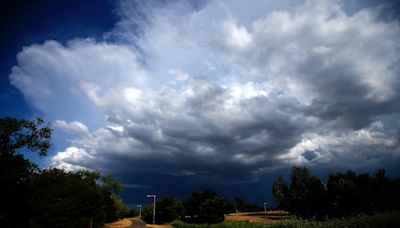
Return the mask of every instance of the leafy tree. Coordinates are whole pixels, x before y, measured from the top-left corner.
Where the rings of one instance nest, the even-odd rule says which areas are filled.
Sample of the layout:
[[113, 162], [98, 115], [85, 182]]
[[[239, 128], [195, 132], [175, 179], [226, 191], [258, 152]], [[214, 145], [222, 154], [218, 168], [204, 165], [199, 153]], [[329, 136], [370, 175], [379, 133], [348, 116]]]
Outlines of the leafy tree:
[[104, 213], [102, 203], [102, 196], [100, 187], [96, 183], [99, 177], [98, 173], [94, 173], [87, 171], [82, 171], [74, 173], [55, 168], [53, 169], [44, 170], [34, 174], [30, 180], [30, 195], [29, 200], [31, 211], [30, 225], [33, 227], [87, 227], [91, 225], [95, 227], [102, 227], [104, 220]]
[[48, 150], [50, 146], [51, 130], [48, 123], [46, 126], [44, 122], [41, 118], [37, 118], [35, 121], [23, 120], [12, 118], [7, 117], [5, 118], [0, 118], [0, 156], [10, 156], [14, 155], [22, 149], [26, 149], [33, 152], [37, 152], [41, 156], [46, 156]]
[[196, 192], [192, 193], [191, 197], [187, 199], [183, 202], [185, 209], [185, 215], [190, 217], [186, 220], [189, 222], [196, 223], [216, 223], [224, 221], [224, 216], [225, 208], [227, 208], [227, 201], [221, 197], [215, 192], [210, 190], [207, 190], [202, 192]]
[[395, 183], [398, 179], [391, 180], [385, 176], [385, 170], [379, 168], [372, 176], [366, 173], [358, 174], [349, 170], [346, 174], [338, 173], [329, 176], [327, 184], [330, 205], [329, 209], [329, 213], [334, 216], [343, 216], [362, 213], [371, 213], [392, 210], [399, 210], [399, 198], [398, 193], [400, 189]]
[[28, 187], [27, 184], [29, 178], [34, 171], [37, 170], [37, 166], [28, 160], [25, 159], [21, 153], [23, 151], [29, 151], [37, 153], [41, 156], [45, 156], [50, 146], [51, 130], [48, 125], [42, 119], [38, 118], [34, 121], [15, 119], [17, 118], [0, 118], [0, 203], [0, 227], [26, 227], [28, 223], [29, 213], [27, 202], [28, 193], [27, 192]]
[[127, 207], [122, 201], [122, 200], [118, 195], [118, 194], [122, 189], [122, 183], [121, 183], [114, 178], [111, 174], [100, 177], [102, 178], [101, 179], [101, 185], [105, 210], [105, 221], [107, 222], [111, 222], [117, 220], [127, 213], [128, 208]]
[[153, 223], [153, 206], [155, 205], [151, 204], [146, 206], [142, 209], [142, 220], [146, 222], [147, 223]]
[[[158, 199], [157, 198], [156, 205], [156, 221], [159, 225], [160, 224], [168, 223], [180, 218], [183, 214], [184, 210], [182, 202], [178, 200], [171, 197], [166, 196]], [[145, 210], [145, 214], [143, 218], [147, 223], [152, 223], [152, 217], [153, 219], [152, 212], [153, 214], [152, 208], [152, 204], [151, 206], [151, 211], [147, 210]], [[149, 213], [146, 212], [151, 212]]]
[[294, 167], [291, 172], [291, 182], [289, 192], [289, 206], [290, 210], [293, 210], [295, 214], [299, 215], [305, 218], [323, 218], [325, 214], [325, 209], [324, 205], [325, 197], [325, 188], [321, 180], [315, 176], [311, 175], [311, 172], [307, 168], [303, 167]]
[[34, 121], [20, 120], [13, 118], [0, 118], [0, 227], [102, 227], [105, 219], [117, 219], [128, 213], [128, 208], [117, 194], [122, 189], [122, 184], [109, 175], [101, 177], [99, 173], [87, 171], [69, 172], [59, 169], [49, 169], [41, 170], [33, 163], [23, 157], [22, 152], [29, 151], [37, 153], [41, 156], [45, 156], [50, 146], [51, 129], [42, 119], [38, 118]]
[[283, 205], [286, 209], [299, 216], [306, 218], [310, 218], [323, 219], [327, 217], [335, 217], [350, 216], [356, 214], [370, 214], [378, 212], [391, 211], [395, 211], [400, 209], [400, 197], [398, 193], [400, 190], [400, 179], [398, 178], [391, 180], [385, 176], [385, 170], [381, 169], [377, 170], [373, 175], [366, 173], [358, 174], [350, 170], [345, 173], [338, 173], [330, 175], [325, 186], [317, 177], [313, 176], [307, 168], [303, 168], [293, 167], [291, 174], [291, 179], [290, 186], [287, 185], [282, 177], [278, 177], [274, 183], [273, 188], [273, 194], [279, 206]]
[[112, 198], [113, 198], [116, 211], [117, 218], [120, 219], [125, 217], [129, 214], [130, 210], [128, 206], [125, 202], [123, 202], [122, 198], [118, 195], [113, 195]]
[[287, 202], [289, 189], [287, 185], [287, 184], [282, 176], [278, 176], [274, 183], [273, 182], [272, 192], [274, 197], [277, 204], [277, 207], [281, 209], [288, 209], [287, 204], [289, 203]]
[[273, 194], [279, 207], [286, 209], [295, 214], [301, 217], [306, 218], [323, 219], [326, 215], [326, 192], [324, 184], [305, 167], [294, 167], [291, 171], [290, 179], [291, 181], [289, 187], [281, 176], [277, 178], [273, 185]]

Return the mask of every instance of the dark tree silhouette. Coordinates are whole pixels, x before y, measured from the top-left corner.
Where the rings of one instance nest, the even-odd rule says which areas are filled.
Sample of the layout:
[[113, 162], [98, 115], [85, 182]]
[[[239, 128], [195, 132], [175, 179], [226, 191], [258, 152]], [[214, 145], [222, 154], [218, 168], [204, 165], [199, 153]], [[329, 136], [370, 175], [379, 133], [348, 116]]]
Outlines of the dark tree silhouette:
[[202, 192], [193, 192], [191, 196], [183, 201], [185, 209], [185, 216], [190, 216], [185, 221], [192, 223], [213, 223], [222, 222], [224, 219], [224, 214], [227, 207], [227, 201], [223, 198], [219, 196], [215, 191], [207, 190]]
[[44, 124], [43, 120], [38, 118], [34, 121], [15, 119], [17, 118], [0, 118], [0, 207], [0, 227], [26, 227], [28, 222], [29, 212], [27, 201], [28, 194], [27, 189], [28, 180], [31, 174], [38, 169], [36, 165], [25, 159], [21, 153], [24, 150], [38, 153], [41, 156], [45, 156], [50, 146], [51, 130], [48, 124]]
[[338, 173], [330, 175], [326, 184], [323, 184], [320, 179], [312, 175], [310, 171], [306, 168], [302, 168], [294, 167], [291, 172], [290, 183], [289, 187], [285, 182], [283, 177], [278, 177], [273, 185], [273, 194], [279, 207], [285, 209], [298, 216], [305, 218], [314, 218], [320, 220], [329, 217], [338, 217], [349, 216], [359, 214], [371, 214], [379, 212], [392, 211], [400, 210], [400, 197], [398, 193], [400, 190], [400, 179], [398, 178], [391, 180], [385, 176], [385, 170], [381, 169], [377, 170], [373, 175], [366, 173], [358, 174], [350, 170], [345, 173]]
[[272, 192], [276, 202], [279, 209], [282, 209], [287, 210], [288, 208], [288, 204], [287, 199], [288, 201], [289, 188], [287, 185], [287, 184], [282, 176], [278, 176], [274, 183], [273, 182]]
[[117, 194], [123, 186], [110, 175], [101, 177], [100, 173], [86, 171], [70, 172], [60, 169], [40, 169], [32, 162], [24, 158], [21, 152], [29, 151], [37, 153], [41, 156], [45, 156], [50, 146], [51, 129], [42, 119], [38, 118], [34, 121], [20, 120], [13, 118], [0, 118], [0, 228], [29, 227], [103, 227], [104, 219], [117, 219], [128, 213], [128, 208]]
[[[159, 224], [169, 223], [173, 221], [182, 217], [184, 213], [184, 208], [182, 202], [174, 198], [166, 196], [165, 196], [158, 199], [157, 198], [156, 205], [156, 223]], [[151, 204], [150, 206], [146, 207], [146, 208], [143, 212], [143, 220], [148, 223], [152, 223], [153, 215], [153, 205]]]

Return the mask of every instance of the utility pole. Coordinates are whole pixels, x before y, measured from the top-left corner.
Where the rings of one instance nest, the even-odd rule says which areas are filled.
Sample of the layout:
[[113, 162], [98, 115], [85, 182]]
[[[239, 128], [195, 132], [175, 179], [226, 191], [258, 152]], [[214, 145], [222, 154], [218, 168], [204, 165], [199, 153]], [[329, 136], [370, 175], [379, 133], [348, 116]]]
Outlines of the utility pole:
[[139, 219], [141, 219], [141, 215], [142, 205], [137, 205], [137, 206], [139, 209]]
[[266, 207], [268, 203], [266, 201], [264, 204], [264, 210], [266, 213]]
[[151, 198], [152, 196], [153, 200], [153, 224], [155, 224], [155, 217], [156, 203], [156, 195], [148, 195], [145, 197]]

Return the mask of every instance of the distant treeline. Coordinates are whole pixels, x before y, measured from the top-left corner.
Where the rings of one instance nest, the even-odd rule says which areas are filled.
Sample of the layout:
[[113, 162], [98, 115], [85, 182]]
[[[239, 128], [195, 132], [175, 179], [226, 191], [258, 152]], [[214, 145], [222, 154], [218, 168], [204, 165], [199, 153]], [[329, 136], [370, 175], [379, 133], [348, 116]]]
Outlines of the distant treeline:
[[[233, 201], [231, 201], [219, 195], [214, 191], [208, 190], [198, 192], [194, 192], [188, 197], [181, 201], [172, 197], [167, 196], [159, 198], [156, 202], [156, 223], [159, 224], [168, 223], [178, 219], [190, 223], [216, 223], [224, 221], [224, 215], [235, 212], [252, 212], [261, 211], [264, 209], [254, 204], [250, 204], [240, 197], [235, 197]], [[152, 223], [153, 209], [153, 205], [151, 204], [144, 208], [143, 213], [143, 220], [148, 223]]]
[[46, 155], [51, 143], [51, 130], [48, 124], [46, 125], [43, 120], [39, 118], [34, 121], [22, 120], [11, 118], [0, 118], [0, 227], [4, 228], [33, 227], [65, 228], [74, 227], [103, 227], [104, 222], [113, 221], [128, 214], [128, 208], [122, 201], [118, 194], [122, 187], [121, 183], [117, 181], [110, 175], [102, 176], [97, 172], [84, 171], [70, 172], [55, 168], [47, 169], [40, 169], [32, 162], [24, 158], [20, 153], [25, 150], [37, 153], [41, 156]]
[[393, 211], [400, 210], [400, 178], [390, 179], [385, 175], [385, 170], [381, 169], [372, 174], [365, 173], [359, 174], [349, 170], [347, 173], [338, 173], [330, 175], [325, 183], [314, 175], [311, 174], [310, 170], [304, 167], [295, 167], [291, 170], [290, 181], [288, 184], [281, 175], [274, 181], [272, 192], [277, 203], [278, 208], [286, 210], [302, 218], [311, 218], [321, 220], [331, 217], [342, 217], [360, 214], [371, 214], [379, 212]]

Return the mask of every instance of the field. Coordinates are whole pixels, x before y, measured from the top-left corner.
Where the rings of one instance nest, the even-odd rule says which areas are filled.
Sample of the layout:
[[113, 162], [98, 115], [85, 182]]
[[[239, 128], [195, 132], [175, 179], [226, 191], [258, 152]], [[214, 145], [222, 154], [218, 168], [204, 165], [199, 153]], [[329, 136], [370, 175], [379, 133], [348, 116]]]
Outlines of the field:
[[368, 215], [363, 215], [346, 218], [330, 219], [326, 221], [321, 222], [304, 220], [296, 219], [282, 220], [281, 222], [274, 222], [270, 223], [266, 222], [232, 221], [225, 221], [221, 223], [215, 224], [188, 224], [178, 221], [172, 224], [176, 228], [310, 228], [357, 228], [396, 228], [400, 227], [400, 212], [389, 212], [385, 213], [379, 213], [374, 215], [366, 216]]
[[225, 221], [245, 221], [253, 223], [255, 222], [270, 223], [274, 223], [289, 219], [291, 218], [289, 213], [285, 211], [269, 211], [265, 212], [260, 212], [240, 213], [235, 213], [229, 214], [225, 216]]

